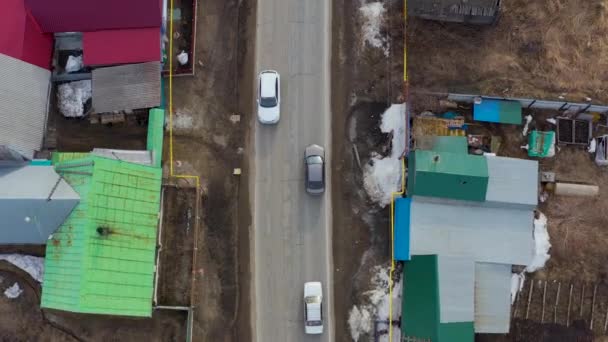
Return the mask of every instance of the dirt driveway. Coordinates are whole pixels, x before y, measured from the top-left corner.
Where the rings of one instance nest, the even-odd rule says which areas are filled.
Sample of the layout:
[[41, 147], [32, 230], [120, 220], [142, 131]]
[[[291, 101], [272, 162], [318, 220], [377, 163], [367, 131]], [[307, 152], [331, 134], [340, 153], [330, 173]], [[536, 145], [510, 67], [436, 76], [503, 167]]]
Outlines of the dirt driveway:
[[[247, 175], [249, 169], [246, 156], [250, 151], [249, 140], [249, 129], [254, 98], [251, 92], [253, 81], [253, 58], [255, 35], [255, 0], [203, 0], [198, 3], [197, 46], [194, 77], [177, 77], [173, 79], [174, 137], [173, 147], [174, 173], [200, 176], [202, 189], [202, 223], [198, 241], [196, 280], [194, 292], [194, 312], [193, 341], [250, 341], [249, 298], [249, 239], [250, 217]], [[165, 175], [169, 174], [168, 138], [166, 139], [164, 159]], [[192, 182], [168, 178], [171, 182], [183, 186], [193, 186]], [[234, 168], [241, 168], [243, 177], [233, 175]]]

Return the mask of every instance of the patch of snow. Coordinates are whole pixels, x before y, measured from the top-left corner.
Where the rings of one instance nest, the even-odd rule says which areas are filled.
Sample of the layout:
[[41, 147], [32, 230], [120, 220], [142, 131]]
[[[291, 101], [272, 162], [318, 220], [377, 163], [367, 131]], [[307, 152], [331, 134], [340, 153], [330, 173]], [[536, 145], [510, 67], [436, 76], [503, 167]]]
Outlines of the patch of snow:
[[543, 268], [546, 262], [550, 257], [549, 252], [550, 247], [551, 249], [550, 238], [547, 229], [547, 219], [544, 214], [539, 212], [539, 218], [534, 220], [534, 229], [535, 253], [534, 257], [530, 264], [525, 268], [525, 272], [531, 273]]
[[193, 118], [190, 114], [178, 111], [177, 111], [172, 119], [173, 123], [173, 128], [180, 129], [192, 129], [194, 125], [193, 124]]
[[523, 272], [519, 274], [514, 273], [512, 274], [511, 283], [511, 305], [513, 305], [517, 295], [523, 288], [524, 283], [525, 279], [525, 272]]
[[[374, 323], [377, 320], [385, 321], [389, 319], [389, 310], [391, 303], [391, 298], [389, 298], [389, 267], [376, 266], [374, 269], [374, 275], [371, 280], [371, 290], [364, 292], [364, 304], [357, 306], [353, 306], [349, 313], [348, 324], [353, 341], [358, 342], [360, 337], [364, 335], [373, 333]], [[397, 320], [401, 313], [402, 279], [393, 284], [392, 297], [392, 316], [393, 320]], [[400, 330], [393, 327], [393, 341], [400, 341]], [[388, 331], [384, 336], [382, 341], [388, 341]], [[384, 329], [388, 329], [387, 325]]]
[[526, 117], [525, 115], [526, 122], [524, 127], [522, 133], [524, 137], [527, 136], [529, 128], [529, 124], [530, 124], [532, 120], [532, 116], [531, 115], [527, 115]]
[[382, 26], [385, 20], [386, 9], [383, 3], [379, 1], [371, 2], [363, 5], [358, 9], [363, 17], [363, 25], [362, 29], [363, 35], [363, 45], [368, 44], [372, 47], [382, 49], [384, 52], [385, 56], [388, 56], [388, 43], [385, 37], [382, 36], [380, 32]]
[[5, 260], [28, 273], [31, 277], [42, 284], [43, 279], [44, 267], [44, 258], [35, 256], [16, 254], [0, 254], [0, 260]]
[[57, 94], [59, 111], [66, 117], [80, 117], [84, 115], [84, 104], [92, 97], [91, 80], [82, 80], [80, 81], [70, 82], [59, 85]]
[[13, 299], [19, 297], [20, 295], [23, 291], [19, 286], [19, 285], [16, 281], [12, 286], [8, 288], [4, 291], [4, 295], [8, 298]]
[[373, 154], [371, 160], [371, 164], [364, 167], [364, 187], [371, 199], [381, 207], [390, 204], [392, 193], [400, 190], [401, 184], [401, 159], [402, 155], [405, 150], [405, 116], [406, 104], [394, 104], [382, 114], [382, 120], [380, 128], [383, 133], [392, 133], [392, 147], [390, 155], [386, 157], [382, 157], [377, 154]]
[[83, 57], [81, 56], [77, 56], [77, 57], [70, 55], [66, 63], [65, 70], [68, 73], [76, 72], [83, 68], [84, 64], [83, 63]]

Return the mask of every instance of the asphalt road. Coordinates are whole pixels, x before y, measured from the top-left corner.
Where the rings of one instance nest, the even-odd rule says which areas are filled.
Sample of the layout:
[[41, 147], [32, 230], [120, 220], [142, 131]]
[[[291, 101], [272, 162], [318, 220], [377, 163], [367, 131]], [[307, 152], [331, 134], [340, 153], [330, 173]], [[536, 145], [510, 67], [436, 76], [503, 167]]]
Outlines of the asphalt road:
[[[303, 158], [305, 146], [315, 143], [325, 147], [327, 163], [331, 162], [330, 153], [330, 71], [331, 8], [329, 0], [258, 0], [256, 38], [256, 72], [272, 68], [281, 74], [281, 118], [278, 125], [255, 125], [255, 151], [252, 158], [254, 166], [253, 217], [254, 255], [253, 264], [254, 282], [252, 303], [255, 310], [252, 317], [256, 342], [333, 341], [333, 328], [331, 300], [331, 229], [330, 166], [326, 165], [326, 193], [320, 197], [312, 197], [305, 192]], [[324, 294], [324, 332], [322, 336], [304, 335], [303, 286], [305, 281], [322, 281]]]

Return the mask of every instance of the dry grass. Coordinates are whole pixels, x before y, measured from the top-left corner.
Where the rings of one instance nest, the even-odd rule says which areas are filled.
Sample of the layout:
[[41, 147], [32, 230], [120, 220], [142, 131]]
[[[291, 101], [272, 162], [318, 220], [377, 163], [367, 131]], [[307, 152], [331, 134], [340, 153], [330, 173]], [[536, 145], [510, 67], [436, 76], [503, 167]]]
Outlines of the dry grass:
[[408, 26], [408, 58], [410, 82], [414, 88], [439, 91], [469, 92], [507, 96], [517, 96], [556, 99], [562, 94], [571, 101], [581, 101], [590, 96], [594, 102], [608, 103], [605, 84], [608, 78], [608, 0], [512, 0], [503, 2], [502, 15], [496, 26], [470, 26], [442, 23], [410, 18]]

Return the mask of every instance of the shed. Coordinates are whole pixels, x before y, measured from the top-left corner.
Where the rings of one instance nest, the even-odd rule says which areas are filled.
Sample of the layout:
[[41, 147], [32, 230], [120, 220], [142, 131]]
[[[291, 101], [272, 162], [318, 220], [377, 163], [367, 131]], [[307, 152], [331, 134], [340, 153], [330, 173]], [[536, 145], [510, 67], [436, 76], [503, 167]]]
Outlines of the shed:
[[0, 46], [0, 53], [46, 69], [50, 69], [53, 44], [53, 39], [52, 35], [43, 33], [38, 26], [33, 18], [28, 12], [24, 5], [24, 0], [4, 0], [2, 3], [2, 10], [0, 13]]
[[488, 169], [486, 159], [482, 156], [454, 153], [417, 150], [410, 154], [408, 161], [408, 170], [410, 170], [408, 177], [408, 196], [427, 196], [474, 201], [485, 201], [488, 183]]
[[500, 0], [409, 0], [407, 6], [408, 14], [412, 16], [419, 17], [424, 19], [471, 24], [491, 24], [495, 22], [498, 16], [500, 7]]
[[476, 262], [489, 262], [520, 265], [527, 265], [532, 259], [534, 251], [533, 230], [533, 211], [523, 209], [490, 207], [474, 202], [460, 201], [418, 197], [412, 198], [410, 218], [410, 252], [411, 256], [430, 254], [469, 257]]
[[95, 69], [92, 73], [92, 89], [93, 93], [92, 102], [93, 107], [96, 112], [101, 113], [144, 108], [150, 108], [159, 106], [161, 101], [161, 69], [160, 62], [149, 62], [147, 63], [133, 64], [102, 68]]
[[47, 244], [44, 280], [41, 302], [41, 307], [76, 312], [114, 315], [150, 317], [152, 313], [152, 301], [154, 282], [156, 241], [159, 216], [162, 169], [123, 161], [94, 156], [77, 159], [70, 159], [73, 155], [65, 155], [62, 162], [55, 163], [55, 168], [81, 196], [80, 203]]
[[[450, 341], [469, 342], [474, 341], [474, 326], [472, 318], [473, 299], [472, 294], [474, 273], [473, 268], [473, 263], [464, 259], [453, 259], [431, 255], [416, 256], [404, 265], [404, 282], [402, 300], [402, 309], [401, 336], [420, 339], [429, 339], [435, 342]], [[463, 298], [449, 298], [456, 295], [459, 290], [463, 290], [464, 294]], [[464, 266], [446, 273], [445, 267], [458, 267]], [[449, 282], [457, 280], [463, 282], [455, 284]], [[458, 274], [458, 270], [463, 270], [463, 274]], [[448, 322], [442, 319], [449, 318]]]
[[508, 333], [510, 325], [511, 303], [511, 265], [506, 264], [486, 263], [476, 263], [475, 268], [475, 333]]
[[51, 71], [6, 55], [0, 54], [0, 104], [0, 145], [5, 145], [29, 159], [33, 158], [35, 152], [41, 149], [46, 128], [50, 88]]
[[160, 26], [149, 28], [141, 28], [117, 30], [108, 30], [89, 32], [83, 32], [83, 61], [85, 65], [90, 66], [135, 63], [161, 61], [161, 41]]
[[522, 123], [522, 107], [520, 101], [500, 100], [485, 98], [481, 98], [479, 102], [474, 102], [473, 112], [474, 120], [497, 123], [521, 125]]
[[530, 160], [493, 156], [486, 156], [489, 177], [488, 188], [486, 195], [486, 202], [491, 203], [495, 203], [503, 207], [510, 206], [525, 209], [534, 210], [538, 203], [538, 192], [539, 184], [538, 177], [539, 171], [538, 162], [534, 160]]
[[54, 233], [68, 216], [74, 207], [78, 204], [80, 197], [55, 171], [52, 166], [41, 166], [24, 165], [15, 167], [0, 167], [0, 215], [3, 229], [0, 230], [0, 244], [32, 244], [41, 245], [45, 244], [50, 235]]

